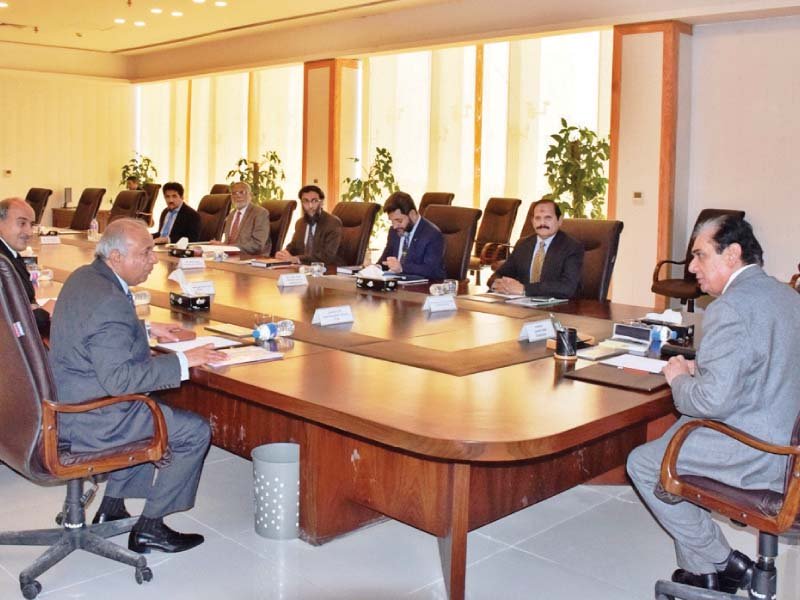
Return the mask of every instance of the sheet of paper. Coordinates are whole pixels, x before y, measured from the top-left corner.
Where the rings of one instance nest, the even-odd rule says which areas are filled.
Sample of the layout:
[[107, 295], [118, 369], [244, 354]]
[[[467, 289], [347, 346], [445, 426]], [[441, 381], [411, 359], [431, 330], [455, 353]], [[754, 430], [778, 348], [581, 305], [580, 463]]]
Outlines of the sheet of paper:
[[621, 368], [625, 368], [643, 371], [656, 374], [661, 372], [667, 361], [632, 355], [633, 354], [625, 354], [600, 361], [601, 363]]
[[198, 244], [192, 244], [193, 247], [199, 247], [202, 252], [224, 252], [229, 254], [233, 253], [237, 253], [241, 252], [240, 248], [236, 246], [224, 245]]
[[155, 348], [175, 352], [184, 352], [193, 348], [209, 344], [213, 344], [215, 349], [226, 348], [233, 346], [241, 346], [241, 342], [218, 336], [200, 336], [193, 340], [178, 342], [158, 343]]
[[244, 347], [226, 349], [222, 351], [227, 357], [227, 359], [219, 362], [209, 363], [209, 366], [216, 368], [238, 364], [253, 362], [283, 359], [283, 353], [270, 351], [260, 346], [242, 346]]

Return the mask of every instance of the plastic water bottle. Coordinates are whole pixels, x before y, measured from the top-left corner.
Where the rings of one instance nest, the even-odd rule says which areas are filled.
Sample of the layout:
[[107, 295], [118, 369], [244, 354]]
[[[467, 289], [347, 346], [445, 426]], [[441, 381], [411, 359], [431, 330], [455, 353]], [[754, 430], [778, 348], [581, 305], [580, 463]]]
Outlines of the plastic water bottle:
[[274, 339], [278, 337], [288, 337], [293, 335], [295, 327], [293, 321], [289, 320], [282, 320], [276, 323], [265, 323], [258, 326], [253, 332], [253, 336], [256, 341], [265, 341]]
[[89, 230], [88, 239], [91, 241], [97, 241], [99, 237], [99, 225], [97, 219], [93, 218], [90, 223]]

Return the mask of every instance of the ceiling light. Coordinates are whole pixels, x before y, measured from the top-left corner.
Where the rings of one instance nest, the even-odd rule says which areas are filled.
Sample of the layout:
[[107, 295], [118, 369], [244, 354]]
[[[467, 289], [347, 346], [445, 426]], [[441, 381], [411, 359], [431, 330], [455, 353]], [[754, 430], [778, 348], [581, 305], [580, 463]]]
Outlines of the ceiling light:
[[160, 8], [152, 8], [150, 12], [154, 14], [160, 14], [164, 11]]
[[7, 2], [0, 2], [0, 8], [7, 8], [9, 6]]
[[134, 21], [133, 24], [138, 27], [143, 27], [147, 24], [143, 21]]
[[172, 11], [171, 14], [174, 17], [179, 17], [183, 16], [183, 12], [179, 11]]
[[119, 24], [123, 24], [127, 21], [123, 18], [115, 18], [114, 21], [114, 23]]
[[223, 0], [218, 0], [213, 4], [218, 7], [223, 7], [227, 6], [227, 2]]
[[204, 0], [193, 0], [193, 2], [198, 4], [202, 4], [206, 1]]

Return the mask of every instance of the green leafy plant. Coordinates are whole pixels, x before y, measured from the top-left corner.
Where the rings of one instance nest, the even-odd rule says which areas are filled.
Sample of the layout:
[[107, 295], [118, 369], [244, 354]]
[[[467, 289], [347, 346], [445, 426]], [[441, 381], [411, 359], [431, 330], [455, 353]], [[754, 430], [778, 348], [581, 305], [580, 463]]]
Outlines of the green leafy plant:
[[[348, 177], [343, 180], [346, 188], [340, 199], [345, 202], [353, 201], [374, 202], [381, 202], [387, 196], [400, 189], [393, 173], [393, 159], [391, 153], [385, 148], [377, 147], [375, 157], [368, 168], [361, 168], [365, 175], [363, 179], [358, 177], [354, 178]], [[389, 222], [383, 212], [379, 211], [376, 217], [371, 236], [371, 240], [377, 243], [377, 239], [388, 230]], [[355, 157], [349, 158], [355, 163], [359, 163], [359, 159]]]
[[153, 182], [158, 175], [158, 172], [151, 159], [136, 152], [133, 157], [122, 167], [120, 185], [124, 186], [129, 177], [136, 177], [140, 184], [149, 183]]
[[242, 158], [238, 161], [236, 167], [227, 173], [226, 178], [229, 182], [244, 182], [250, 185], [254, 201], [259, 204], [271, 200], [280, 200], [284, 198], [284, 191], [281, 183], [286, 179], [281, 160], [276, 151], [266, 151], [262, 156], [260, 162], [252, 161]]
[[607, 139], [599, 137], [595, 132], [587, 128], [568, 125], [567, 121], [561, 118], [562, 129], [558, 133], [550, 136], [555, 141], [548, 148], [545, 161], [547, 180], [552, 192], [547, 197], [555, 200], [565, 215], [575, 217], [584, 217], [588, 206], [591, 218], [603, 218], [604, 200], [608, 182], [605, 172], [605, 164], [609, 157], [609, 144]]

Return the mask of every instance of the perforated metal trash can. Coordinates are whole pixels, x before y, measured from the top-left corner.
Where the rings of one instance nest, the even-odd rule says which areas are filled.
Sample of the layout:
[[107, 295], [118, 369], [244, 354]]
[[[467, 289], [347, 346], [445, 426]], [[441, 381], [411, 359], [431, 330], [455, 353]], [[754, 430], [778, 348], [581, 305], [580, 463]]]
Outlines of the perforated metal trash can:
[[273, 443], [256, 447], [251, 453], [254, 472], [254, 490], [255, 532], [264, 537], [274, 539], [292, 539], [298, 537], [299, 523], [299, 461], [300, 449], [297, 443]]

